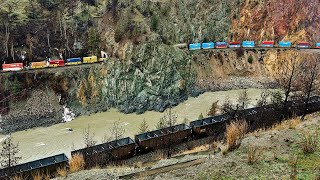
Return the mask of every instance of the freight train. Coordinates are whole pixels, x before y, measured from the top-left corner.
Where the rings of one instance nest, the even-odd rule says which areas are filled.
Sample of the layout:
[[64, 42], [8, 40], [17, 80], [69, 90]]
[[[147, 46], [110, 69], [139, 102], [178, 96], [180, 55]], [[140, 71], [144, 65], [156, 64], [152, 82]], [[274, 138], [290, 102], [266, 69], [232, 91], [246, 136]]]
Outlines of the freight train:
[[257, 44], [253, 41], [241, 41], [243, 42], [237, 41], [232, 41], [228, 43], [226, 42], [214, 42], [194, 43], [190, 43], [188, 46], [189, 50], [211, 49], [217, 49], [236, 48], [242, 48], [240, 47], [247, 48], [291, 48], [304, 49], [313, 48], [320, 49], [320, 42], [316, 43], [313, 47], [309, 42], [298, 42], [294, 47], [290, 41], [281, 41], [277, 44], [273, 41], [262, 41], [260, 45], [255, 45]]
[[65, 61], [66, 60], [60, 59], [56, 59], [47, 61], [33, 62], [30, 63], [30, 67], [28, 68], [24, 67], [23, 64], [24, 63], [19, 63], [3, 64], [2, 66], [3, 72], [14, 71], [21, 71], [31, 69], [36, 69], [51, 68], [69, 66], [85, 64], [88, 64], [102, 62], [106, 60], [106, 58], [99, 58], [99, 60], [97, 56], [91, 56], [87, 57], [83, 57], [82, 61], [81, 58], [70, 58]]
[[[135, 156], [146, 154], [146, 153], [160, 149], [168, 149], [168, 147], [174, 147], [182, 143], [187, 143], [191, 141], [200, 139], [204, 137], [212, 137], [216, 139], [222, 138], [226, 130], [226, 124], [229, 124], [231, 121], [240, 119], [246, 121], [249, 125], [249, 131], [253, 131], [259, 128], [269, 127], [285, 118], [303, 115], [304, 113], [312, 113], [320, 110], [320, 97], [314, 95], [307, 104], [295, 101], [290, 101], [286, 104], [288, 108], [286, 117], [283, 117], [282, 108], [274, 105], [268, 105], [261, 107], [252, 108], [216, 116], [193, 121], [189, 125], [185, 124], [181, 124], [148, 132], [135, 135], [134, 140], [129, 137], [124, 138], [101, 144], [86, 148], [75, 150], [71, 152], [71, 157], [78, 155], [82, 155], [85, 161], [85, 168], [87, 169], [98, 166], [105, 166], [109, 164], [115, 164]], [[60, 154], [55, 156], [50, 157], [30, 162], [7, 168], [0, 170], [0, 179], [8, 179], [17, 176], [23, 179], [31, 179], [34, 172], [49, 174], [47, 175], [55, 176], [58, 168], [63, 169], [68, 167], [68, 159], [65, 154]], [[307, 106], [307, 112], [303, 111]]]

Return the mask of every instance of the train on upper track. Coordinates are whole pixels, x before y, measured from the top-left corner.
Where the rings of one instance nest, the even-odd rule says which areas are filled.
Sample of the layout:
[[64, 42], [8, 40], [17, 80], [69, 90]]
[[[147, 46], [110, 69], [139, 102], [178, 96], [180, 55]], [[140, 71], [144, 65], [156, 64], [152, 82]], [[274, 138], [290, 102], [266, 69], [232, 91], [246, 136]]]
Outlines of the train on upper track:
[[[232, 41], [230, 42], [215, 42], [193, 43], [189, 43], [187, 46], [189, 50], [214, 49], [224, 49], [228, 48], [232, 49], [241, 48], [245, 48], [249, 49], [254, 48], [287, 48], [308, 49], [320, 49], [320, 42], [316, 43], [312, 45], [308, 42], [299, 42], [294, 45], [289, 41], [281, 41], [277, 44], [273, 41], [262, 41], [260, 45], [256, 45], [255, 41]], [[55, 67], [73, 66], [77, 65], [95, 63], [102, 62], [106, 60], [106, 58], [99, 58], [96, 56], [91, 56], [87, 57], [83, 57], [82, 59], [78, 57], [76, 58], [71, 58], [64, 60], [63, 58], [59, 59], [37, 62], [31, 62], [29, 67], [24, 67], [23, 63], [18, 63], [2, 64], [2, 72], [15, 71], [20, 71], [32, 69], [39, 69]]]
[[212, 42], [196, 43], [192, 43], [188, 44], [188, 49], [190, 50], [211, 49], [216, 49], [237, 48], [287, 48], [308, 49], [312, 49], [310, 48], [320, 49], [320, 42], [316, 43], [314, 44], [316, 45], [310, 45], [312, 44], [308, 42], [304, 42], [300, 41], [294, 45], [292, 42], [288, 41], [281, 41], [277, 44], [273, 41], [262, 41], [261, 44], [257, 45], [254, 41], [232, 41], [230, 42]]

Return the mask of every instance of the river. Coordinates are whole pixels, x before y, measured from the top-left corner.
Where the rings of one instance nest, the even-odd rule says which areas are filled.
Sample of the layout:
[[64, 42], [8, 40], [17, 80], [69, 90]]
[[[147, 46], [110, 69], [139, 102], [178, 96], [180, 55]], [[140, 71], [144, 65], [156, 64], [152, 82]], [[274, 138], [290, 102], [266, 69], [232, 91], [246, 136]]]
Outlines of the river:
[[[78, 149], [84, 147], [83, 136], [83, 131], [90, 123], [90, 129], [94, 134], [94, 139], [100, 144], [105, 134], [110, 135], [112, 126], [114, 121], [120, 119], [121, 124], [125, 127], [125, 136], [133, 137], [139, 130], [140, 123], [145, 119], [149, 125], [149, 129], [155, 129], [155, 125], [163, 114], [159, 112], [149, 111], [143, 114], [123, 114], [114, 109], [112, 109], [106, 112], [93, 114], [88, 116], [82, 116], [78, 117], [72, 121], [55, 125], [49, 127], [37, 128], [13, 133], [14, 142], [19, 142], [19, 147], [22, 158], [21, 163], [30, 161], [62, 153], [64, 153], [68, 156], [70, 156], [70, 152], [73, 148]], [[229, 91], [207, 92], [195, 98], [190, 98], [184, 102], [173, 108], [173, 110], [176, 114], [178, 118], [178, 122], [182, 122], [186, 118], [189, 120], [196, 120], [200, 114], [206, 115], [212, 103], [218, 100], [221, 105], [227, 95], [234, 104], [241, 90], [231, 90]], [[256, 102], [260, 95], [261, 91], [260, 89], [248, 89], [248, 94], [250, 98], [250, 107], [256, 104]], [[72, 128], [74, 131], [68, 131], [67, 128]], [[0, 138], [4, 138], [5, 136], [1, 134]]]

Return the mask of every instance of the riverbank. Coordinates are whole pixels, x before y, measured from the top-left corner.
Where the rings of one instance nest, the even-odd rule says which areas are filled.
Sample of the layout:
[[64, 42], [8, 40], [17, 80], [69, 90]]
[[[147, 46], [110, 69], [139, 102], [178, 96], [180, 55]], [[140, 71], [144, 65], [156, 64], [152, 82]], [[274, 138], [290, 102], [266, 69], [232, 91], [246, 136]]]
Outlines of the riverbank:
[[[208, 145], [193, 150], [191, 154], [161, 160], [150, 163], [146, 163], [136, 162], [136, 166], [121, 165], [123, 166], [112, 166], [105, 169], [96, 169], [82, 171], [70, 174], [65, 178], [55, 178], [59, 180], [68, 180], [88, 178], [103, 179], [108, 178], [117, 179], [126, 175], [135, 174], [139, 176], [131, 179], [161, 180], [162, 179], [175, 180], [198, 179], [196, 180], [211, 179], [270, 179], [319, 179], [320, 175], [320, 150], [317, 146], [314, 152], [305, 153], [303, 149], [308, 140], [304, 139], [309, 135], [315, 139], [317, 145], [320, 145], [320, 129], [319, 113], [315, 113], [307, 116], [303, 122], [298, 119], [292, 119], [281, 123], [269, 129], [262, 129], [246, 135], [242, 141], [240, 147], [228, 153], [218, 150], [226, 148], [224, 142], [212, 142], [210, 150]], [[191, 160], [200, 162], [184, 167], [182, 164]], [[158, 173], [152, 174], [150, 171], [158, 170]]]
[[[47, 127], [36, 128], [17, 132], [12, 134], [15, 142], [19, 142], [19, 147], [21, 151], [22, 158], [21, 162], [26, 162], [61, 153], [65, 153], [68, 157], [72, 149], [78, 149], [84, 147], [83, 138], [83, 131], [89, 124], [90, 126], [91, 132], [94, 132], [94, 139], [100, 144], [105, 134], [106, 135], [110, 135], [112, 126], [114, 121], [119, 120], [121, 125], [124, 126], [125, 131], [124, 136], [128, 136], [132, 137], [139, 131], [139, 127], [144, 118], [147, 122], [150, 130], [155, 129], [155, 125], [164, 114], [160, 112], [148, 111], [143, 114], [123, 114], [115, 109], [111, 109], [106, 112], [81, 116], [72, 121]], [[227, 95], [234, 105], [241, 90], [232, 90], [230, 91], [207, 92], [195, 98], [191, 97], [187, 100], [173, 108], [178, 118], [178, 123], [182, 123], [186, 118], [190, 121], [197, 120], [200, 114], [206, 115], [213, 102], [218, 101], [218, 104], [222, 104]], [[258, 89], [248, 89], [248, 94], [250, 98], [250, 107], [254, 106], [262, 90]], [[72, 131], [67, 131], [68, 127], [74, 130]], [[0, 138], [4, 138], [5, 136], [1, 134]]]

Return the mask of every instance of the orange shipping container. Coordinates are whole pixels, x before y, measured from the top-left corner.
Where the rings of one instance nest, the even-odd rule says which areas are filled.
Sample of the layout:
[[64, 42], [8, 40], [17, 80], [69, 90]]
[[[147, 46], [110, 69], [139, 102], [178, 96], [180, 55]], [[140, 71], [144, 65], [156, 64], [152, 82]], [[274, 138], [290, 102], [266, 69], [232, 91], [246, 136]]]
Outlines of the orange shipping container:
[[47, 62], [46, 61], [42, 61], [40, 62], [33, 62], [31, 63], [31, 67], [32, 69], [43, 68], [47, 67]]
[[2, 67], [3, 71], [19, 71], [23, 70], [23, 63], [12, 63], [10, 64], [2, 64]]

